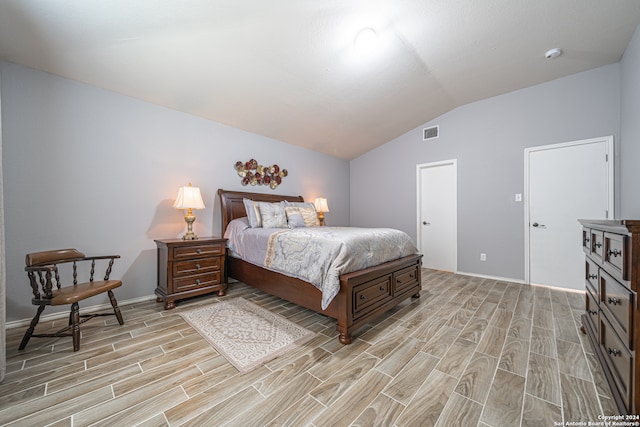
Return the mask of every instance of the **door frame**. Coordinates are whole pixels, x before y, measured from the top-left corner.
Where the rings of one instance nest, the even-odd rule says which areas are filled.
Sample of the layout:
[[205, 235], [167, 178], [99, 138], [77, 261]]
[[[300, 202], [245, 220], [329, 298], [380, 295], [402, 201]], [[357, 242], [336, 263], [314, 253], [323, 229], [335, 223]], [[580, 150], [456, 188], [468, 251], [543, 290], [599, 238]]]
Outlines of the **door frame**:
[[422, 244], [421, 219], [422, 192], [421, 175], [422, 170], [434, 167], [438, 167], [446, 165], [451, 165], [453, 168], [453, 213], [454, 217], [453, 220], [454, 226], [453, 235], [453, 273], [457, 273], [457, 257], [458, 253], [457, 248], [457, 234], [458, 229], [457, 214], [458, 205], [457, 184], [458, 179], [457, 166], [457, 159], [451, 159], [440, 161], [420, 164], [416, 165], [416, 187], [417, 191], [416, 202], [416, 226], [417, 246], [420, 251]]
[[615, 218], [614, 209], [614, 192], [615, 188], [614, 181], [614, 136], [605, 136], [602, 137], [579, 140], [562, 143], [526, 148], [524, 152], [524, 250], [525, 260], [524, 265], [525, 269], [524, 274], [524, 284], [531, 284], [530, 277], [531, 274], [530, 269], [530, 208], [529, 203], [530, 185], [529, 176], [530, 170], [529, 157], [532, 152], [563, 148], [572, 146], [583, 145], [600, 142], [605, 142], [607, 159], [607, 174], [608, 178], [607, 199], [607, 218]]

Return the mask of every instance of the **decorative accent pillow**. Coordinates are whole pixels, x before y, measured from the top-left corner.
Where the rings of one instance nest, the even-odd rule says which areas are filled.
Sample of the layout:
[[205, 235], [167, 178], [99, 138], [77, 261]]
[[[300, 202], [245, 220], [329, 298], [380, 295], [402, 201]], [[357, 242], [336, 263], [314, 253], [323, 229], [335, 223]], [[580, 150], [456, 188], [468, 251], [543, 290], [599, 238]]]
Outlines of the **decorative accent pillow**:
[[286, 206], [285, 209], [288, 224], [289, 228], [295, 228], [306, 227], [306, 224], [302, 215], [297, 207], [290, 206]]
[[285, 210], [284, 205], [277, 203], [273, 203], [259, 202], [257, 203], [259, 210], [263, 229], [264, 228], [288, 228], [287, 219]]
[[249, 199], [245, 198], [244, 197], [243, 201], [247, 215], [249, 225], [251, 228], [255, 228], [262, 227], [260, 213], [258, 204]]
[[310, 227], [319, 226], [319, 221], [317, 217], [317, 212], [313, 203], [307, 202], [290, 202], [285, 200], [284, 203], [285, 207], [295, 207], [303, 218], [306, 227]]

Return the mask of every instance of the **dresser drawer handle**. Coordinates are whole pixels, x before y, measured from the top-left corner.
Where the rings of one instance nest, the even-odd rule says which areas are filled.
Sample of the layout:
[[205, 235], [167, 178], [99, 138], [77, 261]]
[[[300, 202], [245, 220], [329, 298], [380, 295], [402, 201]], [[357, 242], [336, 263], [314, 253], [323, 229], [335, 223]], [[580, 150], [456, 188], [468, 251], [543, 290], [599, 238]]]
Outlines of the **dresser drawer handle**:
[[613, 348], [608, 348], [608, 353], [613, 356], [617, 356], [621, 354], [621, 351], [617, 349]]
[[386, 288], [384, 286], [380, 286], [379, 289], [381, 291], [386, 291]]
[[366, 296], [364, 295], [360, 295], [360, 299], [364, 301], [365, 299], [366, 301]]
[[196, 264], [196, 268], [198, 271], [201, 267], [200, 264]]
[[597, 242], [593, 245], [596, 246], [598, 248], [602, 247], [602, 243], [598, 242]]
[[590, 279], [597, 279], [598, 275], [596, 274], [589, 274], [588, 277]]
[[200, 279], [197, 279], [196, 282], [197, 285], [200, 285]]
[[608, 299], [608, 303], [614, 305], [621, 305], [621, 300], [617, 298], [613, 297], [609, 297]]
[[591, 315], [595, 315], [599, 312], [596, 310], [590, 310], [587, 312]]
[[613, 249], [615, 250], [610, 250], [608, 251], [608, 255], [611, 256], [616, 257], [622, 254], [622, 252], [621, 250]]
[[585, 242], [590, 242], [590, 239], [589, 238], [585, 238]]
[[195, 251], [199, 254], [203, 253], [202, 252], [202, 249], [199, 248]]

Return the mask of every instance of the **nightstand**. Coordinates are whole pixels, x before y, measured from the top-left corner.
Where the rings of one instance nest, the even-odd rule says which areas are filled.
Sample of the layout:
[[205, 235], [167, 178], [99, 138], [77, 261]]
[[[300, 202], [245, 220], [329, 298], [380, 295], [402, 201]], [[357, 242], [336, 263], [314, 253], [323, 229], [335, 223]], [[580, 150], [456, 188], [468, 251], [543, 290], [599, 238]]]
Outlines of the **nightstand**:
[[200, 238], [196, 240], [169, 239], [155, 240], [157, 247], [157, 262], [158, 268], [156, 293], [158, 302], [164, 301], [164, 308], [168, 310], [175, 308], [175, 301], [195, 296], [216, 292], [220, 296], [224, 296], [227, 285], [225, 269], [226, 238]]

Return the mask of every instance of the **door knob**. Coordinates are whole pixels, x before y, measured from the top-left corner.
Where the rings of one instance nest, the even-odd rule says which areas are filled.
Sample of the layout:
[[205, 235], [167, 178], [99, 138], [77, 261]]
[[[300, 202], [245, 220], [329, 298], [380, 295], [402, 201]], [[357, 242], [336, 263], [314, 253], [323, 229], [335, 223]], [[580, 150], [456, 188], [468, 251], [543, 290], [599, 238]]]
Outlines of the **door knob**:
[[537, 228], [540, 227], [544, 228], [545, 226], [545, 225], [537, 223], [538, 222], [534, 222], [532, 225], [532, 226]]

